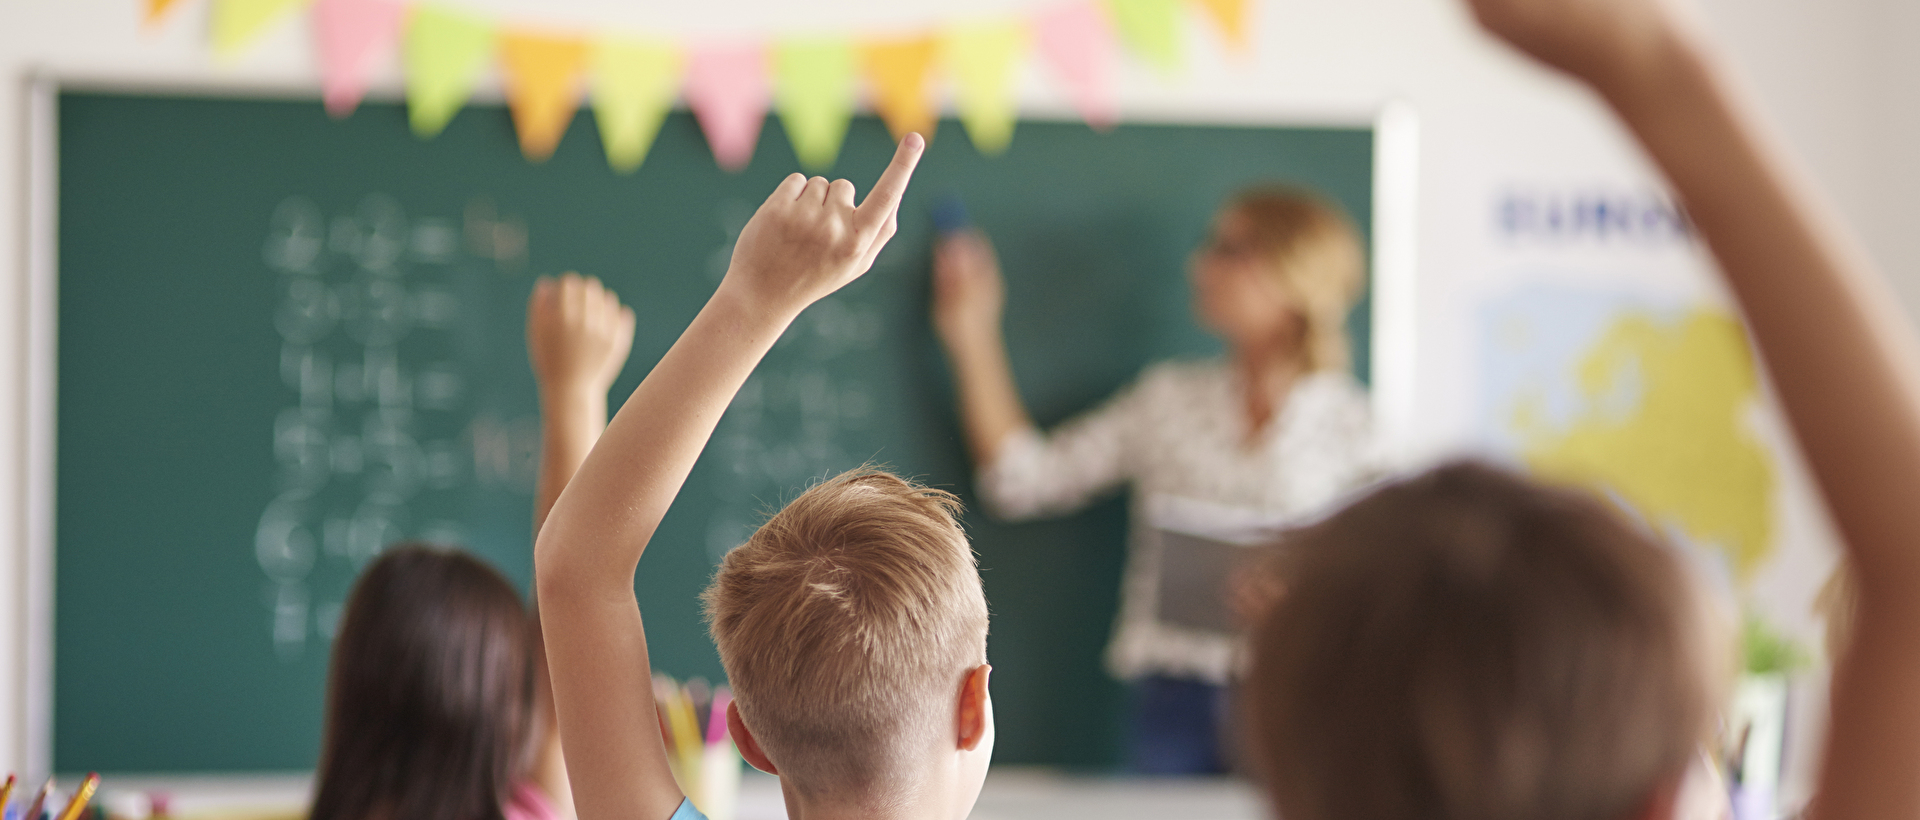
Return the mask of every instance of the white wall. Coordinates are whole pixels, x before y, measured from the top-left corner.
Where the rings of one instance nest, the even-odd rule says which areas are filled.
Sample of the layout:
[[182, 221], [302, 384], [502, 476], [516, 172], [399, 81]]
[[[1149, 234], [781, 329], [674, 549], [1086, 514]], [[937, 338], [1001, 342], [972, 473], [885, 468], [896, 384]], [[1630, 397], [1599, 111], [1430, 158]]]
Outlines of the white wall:
[[[1290, 122], [1363, 118], [1390, 99], [1405, 99], [1418, 111], [1421, 132], [1418, 266], [1424, 303], [1445, 306], [1451, 281], [1474, 266], [1473, 245], [1457, 239], [1483, 229], [1482, 197], [1502, 174], [1544, 174], [1557, 179], [1646, 178], [1644, 163], [1590, 98], [1487, 44], [1450, 0], [1260, 0], [1256, 57], [1244, 67], [1226, 63], [1204, 29], [1195, 34], [1195, 66], [1177, 81], [1130, 72], [1123, 89], [1123, 108], [1132, 118]], [[204, 2], [189, 2], [157, 33], [140, 30], [136, 0], [0, 0], [0, 303], [0, 465], [0, 598], [0, 770], [25, 767], [21, 591], [16, 584], [24, 554], [23, 390], [23, 74], [31, 67], [90, 82], [313, 94], [316, 81], [304, 23], [286, 26], [233, 65], [216, 65], [203, 45]], [[1920, 53], [1906, 46], [1920, 40], [1920, 5], [1909, 0], [1710, 0], [1708, 15], [1758, 84], [1762, 101], [1895, 276], [1910, 310], [1920, 305], [1920, 205]], [[679, 33], [743, 31], [742, 20], [776, 31], [918, 25], [990, 9], [1017, 9], [1044, 0], [818, 0], [717, 0], [709, 3], [639, 4], [617, 0], [466, 0], [467, 4], [559, 23], [621, 24]], [[1416, 433], [1434, 445], [1456, 439], [1467, 424], [1457, 381], [1426, 367], [1413, 387], [1426, 412]], [[1024, 102], [1031, 113], [1061, 117], [1067, 109], [1052, 85], [1030, 76]], [[1423, 331], [1417, 341], [1437, 362], [1459, 358], [1458, 342]]]
[[1711, 21], [1758, 90], [1761, 105], [1781, 129], [1893, 279], [1910, 313], [1920, 310], [1920, 205], [1920, 53], [1911, 46], [1920, 35], [1920, 4], [1907, 0], [1702, 0]]

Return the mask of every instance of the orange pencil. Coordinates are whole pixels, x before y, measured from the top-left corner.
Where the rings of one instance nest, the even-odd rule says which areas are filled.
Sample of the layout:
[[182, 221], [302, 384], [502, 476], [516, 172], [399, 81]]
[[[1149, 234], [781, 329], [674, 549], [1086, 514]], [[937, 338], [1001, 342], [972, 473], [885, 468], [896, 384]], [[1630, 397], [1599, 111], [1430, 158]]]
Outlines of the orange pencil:
[[100, 779], [98, 773], [89, 773], [75, 793], [64, 811], [59, 815], [59, 820], [77, 820], [96, 790]]
[[16, 783], [16, 776], [10, 773], [5, 781], [4, 785], [0, 785], [0, 814], [4, 812]]

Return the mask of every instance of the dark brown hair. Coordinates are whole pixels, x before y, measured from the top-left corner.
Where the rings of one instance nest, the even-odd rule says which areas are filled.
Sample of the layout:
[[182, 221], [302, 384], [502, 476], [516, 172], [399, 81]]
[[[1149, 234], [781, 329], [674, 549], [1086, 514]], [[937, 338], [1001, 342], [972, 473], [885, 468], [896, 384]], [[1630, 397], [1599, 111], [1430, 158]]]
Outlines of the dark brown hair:
[[1548, 488], [1487, 465], [1463, 461], [1378, 490], [1332, 517], [1289, 537], [1290, 590], [1257, 630], [1247, 696], [1253, 758], [1280, 815], [1291, 820], [1622, 820], [1682, 771], [1708, 731], [1721, 659], [1689, 572], [1673, 552], [1599, 500], [1570, 490]]
[[510, 583], [490, 566], [462, 552], [412, 544], [391, 548], [364, 571], [348, 599], [332, 652], [323, 747], [311, 820], [499, 820], [515, 776], [523, 768], [532, 712], [532, 636], [526, 611]]

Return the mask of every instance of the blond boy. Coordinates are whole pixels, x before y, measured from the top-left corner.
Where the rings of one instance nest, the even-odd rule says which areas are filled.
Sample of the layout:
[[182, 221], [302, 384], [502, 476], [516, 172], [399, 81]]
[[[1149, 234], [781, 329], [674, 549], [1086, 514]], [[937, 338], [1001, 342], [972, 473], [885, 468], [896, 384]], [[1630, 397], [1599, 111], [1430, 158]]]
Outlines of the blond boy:
[[[727, 715], [729, 730], [749, 763], [780, 776], [790, 818], [961, 818], [972, 809], [992, 748], [992, 721], [985, 658], [986, 609], [970, 551], [953, 518], [953, 498], [875, 471], [856, 471], [816, 486], [779, 513], [725, 560], [706, 598], [713, 631], [737, 697]], [[536, 572], [555, 698], [577, 810], [583, 820], [698, 818], [672, 777], [655, 716], [645, 635], [632, 583], [640, 557], [730, 400], [780, 334], [804, 308], [863, 274], [895, 230], [897, 209], [925, 142], [910, 133], [865, 201], [856, 206], [852, 183], [792, 175], [779, 187], [742, 230], [727, 273], [713, 297], [623, 407], [560, 497], [536, 544]]]

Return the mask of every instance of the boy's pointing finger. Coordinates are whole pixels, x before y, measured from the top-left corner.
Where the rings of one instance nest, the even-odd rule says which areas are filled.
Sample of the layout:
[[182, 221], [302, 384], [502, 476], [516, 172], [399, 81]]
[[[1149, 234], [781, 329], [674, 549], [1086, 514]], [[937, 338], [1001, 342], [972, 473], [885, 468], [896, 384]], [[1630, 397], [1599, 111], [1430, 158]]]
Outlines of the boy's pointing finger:
[[909, 133], [901, 142], [893, 159], [855, 213], [855, 227], [867, 235], [878, 235], [888, 218], [898, 207], [903, 198], [912, 174], [925, 148], [924, 139], [916, 133]]

